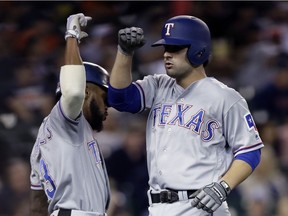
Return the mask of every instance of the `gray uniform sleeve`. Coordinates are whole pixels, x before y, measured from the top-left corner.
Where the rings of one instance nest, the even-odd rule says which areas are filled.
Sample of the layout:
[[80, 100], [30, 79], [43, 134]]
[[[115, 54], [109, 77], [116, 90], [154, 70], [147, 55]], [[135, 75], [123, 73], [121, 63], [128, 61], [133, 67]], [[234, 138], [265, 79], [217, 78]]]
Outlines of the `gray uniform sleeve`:
[[224, 135], [235, 156], [239, 154], [252, 151], [263, 147], [264, 146], [260, 137], [256, 126], [247, 104], [245, 100], [242, 98], [232, 105], [232, 106], [224, 117]]
[[138, 88], [139, 88], [141, 96], [142, 105], [142, 109], [148, 108], [152, 107], [157, 97], [162, 97], [164, 96], [160, 94], [165, 94], [169, 88], [173, 88], [173, 87], [175, 83], [174, 79], [171, 78], [164, 74], [156, 74], [154, 75], [150, 75], [146, 76], [143, 80], [137, 80], [135, 83]]
[[31, 186], [30, 186], [32, 190], [43, 190], [41, 183], [40, 177], [39, 172], [40, 174], [39, 167], [39, 163], [37, 161], [40, 152], [39, 151], [39, 147], [37, 142], [36, 142], [32, 150], [30, 158], [31, 170], [30, 176], [30, 180]]

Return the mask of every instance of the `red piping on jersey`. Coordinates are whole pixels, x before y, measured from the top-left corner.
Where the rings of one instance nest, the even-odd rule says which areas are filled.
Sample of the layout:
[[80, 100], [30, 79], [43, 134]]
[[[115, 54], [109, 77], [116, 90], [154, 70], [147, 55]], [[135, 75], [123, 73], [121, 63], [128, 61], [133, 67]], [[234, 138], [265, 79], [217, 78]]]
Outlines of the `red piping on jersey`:
[[254, 145], [247, 147], [241, 148], [234, 152], [233, 151], [234, 155], [238, 153], [240, 151], [246, 150], [247, 149], [251, 149], [263, 144], [261, 141], [260, 143], [258, 143]]

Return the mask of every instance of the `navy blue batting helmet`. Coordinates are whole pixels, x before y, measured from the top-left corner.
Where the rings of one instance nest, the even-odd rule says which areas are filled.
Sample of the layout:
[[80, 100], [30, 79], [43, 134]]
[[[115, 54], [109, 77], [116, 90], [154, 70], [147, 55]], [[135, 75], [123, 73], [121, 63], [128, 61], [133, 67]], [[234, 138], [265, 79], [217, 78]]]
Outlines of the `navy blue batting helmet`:
[[109, 75], [107, 71], [102, 67], [96, 64], [89, 62], [83, 62], [84, 68], [85, 66], [86, 76], [86, 82], [90, 82], [100, 86], [106, 89], [108, 89]]
[[[94, 63], [88, 62], [83, 62], [84, 68], [85, 66], [86, 78], [86, 82], [94, 83], [95, 84], [105, 89], [106, 90], [108, 89], [109, 75], [109, 73], [102, 67], [101, 66]], [[57, 87], [56, 91], [56, 95], [57, 99], [59, 99], [61, 95], [61, 91], [60, 84], [59, 81]]]
[[205, 22], [198, 18], [193, 16], [184, 15], [180, 15], [171, 18], [167, 20], [162, 29], [161, 39], [151, 45], [154, 46], [166, 45], [185, 46], [189, 46], [187, 54], [188, 59], [192, 65], [200, 65], [206, 62], [210, 58], [211, 54], [211, 40], [210, 31], [208, 27]]

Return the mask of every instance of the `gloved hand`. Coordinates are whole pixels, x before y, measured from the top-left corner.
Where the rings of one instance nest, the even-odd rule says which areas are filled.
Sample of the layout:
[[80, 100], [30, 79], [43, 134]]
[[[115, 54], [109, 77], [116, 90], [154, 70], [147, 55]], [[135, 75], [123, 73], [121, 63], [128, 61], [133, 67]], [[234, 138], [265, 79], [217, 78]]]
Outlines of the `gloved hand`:
[[207, 212], [210, 213], [216, 211], [227, 198], [227, 197], [231, 191], [231, 190], [228, 184], [224, 181], [220, 181], [218, 184], [218, 182], [214, 182], [198, 190], [189, 197], [190, 198], [194, 198], [191, 203], [192, 207], [197, 207], [198, 209], [202, 209]]
[[118, 35], [118, 47], [119, 51], [123, 53], [125, 55], [133, 55], [135, 49], [137, 49], [141, 47], [145, 44], [144, 33], [142, 29], [137, 27], [129, 27], [131, 28], [127, 28], [119, 30]]
[[79, 43], [80, 43], [82, 38], [87, 37], [88, 35], [86, 32], [82, 31], [81, 32], [81, 27], [82, 27], [86, 26], [88, 21], [92, 19], [91, 17], [87, 16], [86, 16], [82, 13], [77, 13], [79, 14], [70, 15], [67, 19], [66, 31], [65, 36], [65, 40], [67, 40], [67, 38], [72, 37], [77, 38], [78, 42]]

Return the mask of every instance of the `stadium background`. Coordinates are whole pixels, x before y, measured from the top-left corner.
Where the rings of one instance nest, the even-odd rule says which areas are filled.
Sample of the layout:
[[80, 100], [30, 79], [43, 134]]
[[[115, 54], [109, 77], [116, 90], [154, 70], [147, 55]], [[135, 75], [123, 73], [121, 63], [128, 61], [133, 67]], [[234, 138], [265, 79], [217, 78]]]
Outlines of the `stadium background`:
[[[162, 63], [162, 49], [150, 47], [151, 43], [159, 38], [163, 22], [168, 18], [175, 15], [188, 14], [196, 16], [204, 20], [210, 28], [213, 40], [213, 59], [207, 70], [209, 76], [213, 76], [239, 91], [246, 99], [250, 107], [265, 145], [262, 152], [263, 158], [260, 165], [250, 178], [233, 191], [228, 200], [231, 208], [232, 216], [288, 216], [288, 66], [288, 2], [283, 1], [126, 1], [40, 1], [2, 1], [0, 5], [0, 92], [1, 99], [0, 114], [0, 216], [29, 216], [29, 154], [34, 143], [36, 134], [43, 118], [48, 114], [54, 103], [55, 90], [60, 67], [63, 62], [65, 20], [70, 14], [81, 12], [94, 18], [86, 30], [91, 36], [81, 43], [82, 60], [96, 62], [111, 71], [117, 47], [117, 32], [120, 28], [128, 26], [139, 26], [144, 29], [147, 42], [145, 46], [136, 53], [133, 69], [133, 78], [138, 79], [148, 74], [165, 73]], [[147, 216], [147, 171], [145, 153], [145, 120], [147, 113], [132, 115], [110, 109], [108, 118], [105, 124], [105, 131], [96, 135], [104, 153], [112, 186], [112, 203], [109, 210], [109, 216]]]

